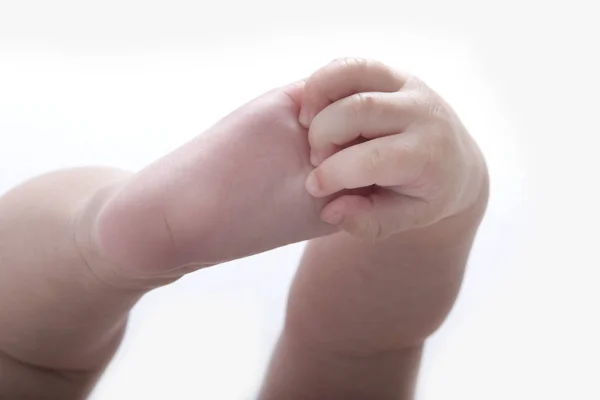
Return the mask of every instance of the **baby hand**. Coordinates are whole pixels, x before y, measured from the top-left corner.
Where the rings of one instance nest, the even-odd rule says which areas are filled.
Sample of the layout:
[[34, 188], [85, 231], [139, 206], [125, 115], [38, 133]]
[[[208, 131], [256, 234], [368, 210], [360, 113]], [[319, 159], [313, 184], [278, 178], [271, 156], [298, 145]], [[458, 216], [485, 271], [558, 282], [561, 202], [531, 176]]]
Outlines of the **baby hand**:
[[317, 71], [307, 80], [299, 119], [301, 124], [309, 128], [309, 141], [311, 149], [311, 163], [316, 167], [306, 180], [306, 189], [314, 196], [319, 198], [338, 193], [337, 197], [323, 208], [320, 216], [325, 222], [336, 225], [354, 235], [375, 239], [384, 238], [399, 232], [426, 226], [468, 210], [483, 196], [487, 177], [485, 163], [477, 146], [453, 110], [432, 90], [416, 77], [396, 71], [379, 62], [360, 59], [336, 60]]

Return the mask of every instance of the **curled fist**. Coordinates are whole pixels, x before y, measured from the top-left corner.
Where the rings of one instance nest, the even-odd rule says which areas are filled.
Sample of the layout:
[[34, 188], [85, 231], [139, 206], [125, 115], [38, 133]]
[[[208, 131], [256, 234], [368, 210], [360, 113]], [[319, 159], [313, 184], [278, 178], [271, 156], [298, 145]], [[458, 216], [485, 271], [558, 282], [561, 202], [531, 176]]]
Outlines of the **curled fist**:
[[306, 82], [299, 121], [309, 129], [310, 159], [315, 168], [306, 180], [306, 190], [317, 198], [338, 194], [322, 210], [321, 217], [324, 221], [337, 226], [354, 235], [375, 239], [384, 238], [399, 232], [429, 225], [467, 210], [474, 205], [484, 189], [487, 173], [483, 158], [477, 146], [451, 107], [419, 79], [411, 75], [396, 71], [381, 63], [362, 59], [343, 59], [336, 60], [315, 72]]

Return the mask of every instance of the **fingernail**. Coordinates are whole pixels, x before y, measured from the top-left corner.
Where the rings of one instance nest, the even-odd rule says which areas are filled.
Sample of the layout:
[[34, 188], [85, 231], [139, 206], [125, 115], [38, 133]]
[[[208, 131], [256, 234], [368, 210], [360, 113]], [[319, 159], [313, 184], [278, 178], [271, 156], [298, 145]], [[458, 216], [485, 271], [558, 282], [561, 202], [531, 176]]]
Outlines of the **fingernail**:
[[341, 213], [339, 210], [333, 209], [335, 210], [329, 210], [326, 212], [322, 214], [322, 220], [327, 223], [333, 225], [337, 225], [341, 224], [343, 218]]
[[310, 161], [313, 166], [317, 167], [320, 163], [319, 157], [318, 157], [317, 153], [313, 150], [311, 150], [310, 155]]
[[314, 170], [308, 177], [305, 185], [306, 189], [310, 194], [314, 196], [318, 196], [321, 190], [320, 185], [318, 181], [314, 172]]
[[309, 119], [308, 110], [306, 107], [302, 107], [300, 112], [298, 120], [299, 120], [300, 124], [306, 128], [310, 127], [309, 126]]

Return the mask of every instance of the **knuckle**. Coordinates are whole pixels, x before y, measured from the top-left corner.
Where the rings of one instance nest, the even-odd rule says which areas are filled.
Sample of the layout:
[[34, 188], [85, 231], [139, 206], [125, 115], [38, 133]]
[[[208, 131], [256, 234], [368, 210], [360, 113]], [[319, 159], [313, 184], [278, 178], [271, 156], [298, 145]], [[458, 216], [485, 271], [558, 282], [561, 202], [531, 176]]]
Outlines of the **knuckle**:
[[428, 102], [427, 103], [426, 112], [428, 117], [437, 117], [441, 115], [443, 110], [440, 104], [436, 101], [430, 101]]
[[450, 118], [451, 113], [446, 104], [439, 95], [438, 95], [422, 83], [406, 91], [407, 102], [409, 107], [415, 109], [419, 116], [430, 119], [446, 119]]
[[416, 151], [421, 141], [420, 138], [415, 135], [411, 136], [405, 135], [406, 136], [398, 135], [392, 143], [391, 150], [395, 158], [399, 157], [403, 157]]
[[429, 102], [427, 96], [421, 92], [415, 90], [411, 90], [406, 92], [406, 101], [409, 108], [414, 109], [420, 114], [425, 114], [429, 106]]
[[435, 125], [447, 124], [450, 116], [443, 104], [425, 96], [419, 95], [409, 95], [406, 100], [406, 107], [413, 115], [416, 122], [423, 126], [437, 130], [439, 127]]
[[367, 171], [373, 176], [377, 176], [377, 175], [381, 168], [383, 161], [383, 156], [381, 150], [377, 147], [372, 148], [367, 154], [366, 161], [365, 159]]
[[430, 90], [423, 80], [417, 76], [413, 74], [407, 73], [406, 75], [406, 79], [404, 87], [410, 90], [414, 90], [418, 92], [425, 92], [429, 90]]
[[439, 161], [447, 159], [449, 156], [458, 152], [457, 143], [454, 133], [438, 127], [432, 126], [430, 130], [430, 140], [429, 138], [431, 156], [432, 160]]
[[344, 69], [349, 69], [353, 70], [355, 69], [360, 70], [364, 69], [368, 67], [369, 61], [363, 58], [355, 57], [342, 57], [334, 60], [334, 64], [339, 68]]
[[349, 101], [353, 115], [356, 119], [360, 119], [365, 118], [371, 113], [376, 104], [376, 100], [373, 94], [367, 93], [356, 93], [350, 97]]
[[383, 229], [382, 224], [376, 219], [372, 217], [363, 217], [348, 221], [347, 225], [344, 229], [355, 236], [365, 239], [375, 240], [379, 240], [384, 238]]
[[431, 202], [422, 198], [410, 198], [411, 205], [410, 202], [404, 209], [404, 214], [403, 218], [404, 222], [401, 230], [405, 230], [430, 225], [432, 222], [432, 214], [433, 208]]
[[397, 164], [401, 165], [405, 159], [414, 159], [413, 155], [421, 155], [417, 153], [419, 152], [421, 147], [420, 142], [418, 137], [413, 137], [398, 135], [392, 143], [389, 148], [390, 157], [395, 166]]
[[447, 123], [452, 120], [452, 111], [442, 99], [438, 96], [434, 94], [431, 94], [425, 97], [425, 107], [426, 115], [428, 118], [441, 123]]

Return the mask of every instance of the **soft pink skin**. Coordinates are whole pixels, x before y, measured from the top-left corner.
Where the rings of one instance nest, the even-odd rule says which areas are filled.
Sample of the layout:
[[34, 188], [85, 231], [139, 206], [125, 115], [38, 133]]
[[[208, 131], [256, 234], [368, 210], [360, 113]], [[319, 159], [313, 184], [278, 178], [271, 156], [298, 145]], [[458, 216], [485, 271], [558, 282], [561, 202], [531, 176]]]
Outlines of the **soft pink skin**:
[[[458, 292], [469, 253], [488, 200], [488, 177], [482, 155], [452, 109], [421, 81], [373, 61], [343, 58], [325, 66], [305, 82], [267, 93], [237, 110], [200, 136], [136, 174], [105, 168], [81, 168], [51, 173], [30, 180], [0, 197], [0, 398], [38, 398], [85, 399], [121, 341], [130, 308], [149, 290], [166, 284], [195, 269], [311, 238], [291, 289], [285, 324], [260, 396], [264, 400], [348, 399], [412, 399], [423, 342], [445, 319]], [[326, 224], [320, 218], [336, 223], [344, 232]]]
[[348, 58], [333, 61], [312, 74], [305, 85], [300, 121], [309, 128], [309, 142], [311, 146], [311, 162], [316, 168], [309, 176], [306, 183], [307, 190], [317, 197], [325, 197], [343, 191], [361, 189], [363, 193], [342, 193], [322, 210], [322, 219], [356, 236], [374, 239], [383, 239], [398, 233], [434, 224], [465, 211], [475, 205], [484, 190], [487, 174], [483, 158], [477, 146], [452, 108], [436, 93], [417, 77], [399, 72], [380, 62], [365, 59]]
[[162, 274], [187, 264], [178, 274], [187, 270], [238, 258], [333, 232], [337, 229], [321, 221], [319, 213], [328, 200], [312, 198], [304, 188], [304, 181], [313, 168], [309, 161], [307, 130], [298, 123], [300, 94], [304, 83], [270, 91], [241, 107], [223, 119], [203, 134], [134, 175], [119, 186], [99, 214], [93, 235], [105, 257], [126, 269], [128, 275]]
[[361, 59], [340, 59], [318, 70], [306, 82], [300, 121], [308, 128], [314, 169], [306, 183], [307, 189], [317, 197], [341, 193], [322, 210], [322, 217], [346, 231], [309, 241], [290, 291], [284, 328], [263, 387], [261, 400], [346, 399], [408, 400], [413, 398], [420, 357], [424, 342], [446, 318], [458, 293], [471, 247], [488, 201], [488, 178], [484, 160], [477, 146], [449, 105], [416, 77], [399, 73], [379, 62]]

